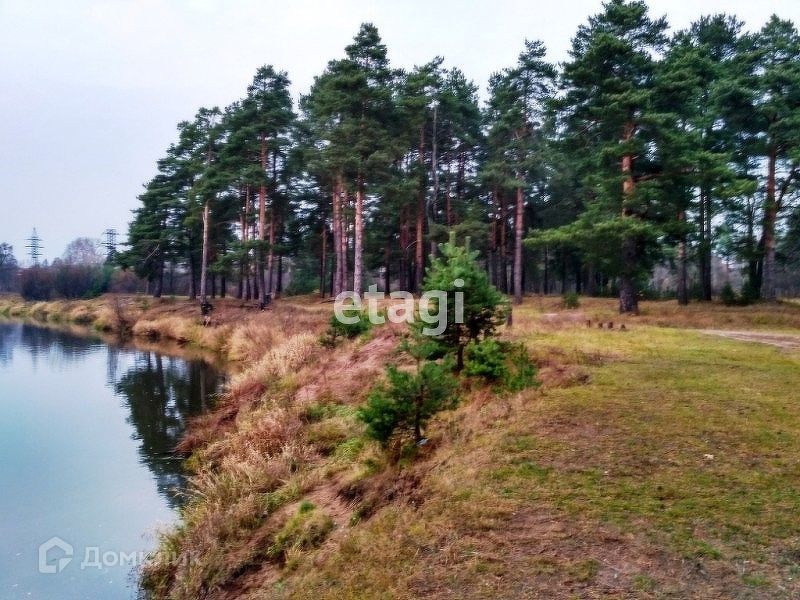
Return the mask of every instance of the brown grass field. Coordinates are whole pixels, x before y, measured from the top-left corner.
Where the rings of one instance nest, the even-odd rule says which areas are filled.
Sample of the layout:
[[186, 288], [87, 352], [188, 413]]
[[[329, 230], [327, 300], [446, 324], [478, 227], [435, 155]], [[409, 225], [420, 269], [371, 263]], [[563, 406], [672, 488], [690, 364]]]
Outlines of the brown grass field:
[[471, 380], [462, 385], [460, 408], [438, 415], [426, 432], [431, 441], [415, 455], [393, 463], [375, 443], [367, 440], [354, 412], [387, 363], [403, 360], [396, 352], [403, 326], [383, 325], [333, 351], [318, 342], [332, 307], [313, 298], [284, 299], [263, 314], [232, 300], [217, 303], [211, 327], [203, 327], [195, 306], [185, 301], [106, 297], [97, 301], [35, 305], [0, 299], [0, 314], [85, 323], [112, 330], [120, 314], [136, 336], [207, 348], [241, 365], [217, 408], [196, 422], [182, 445], [192, 471], [192, 497], [177, 527], [163, 534], [161, 549], [144, 570], [143, 581], [157, 598], [800, 598], [800, 305], [788, 302], [731, 309], [718, 304], [642, 303], [641, 316], [619, 318], [614, 300], [582, 298], [579, 310], [562, 310], [560, 297], [531, 297], [514, 310], [513, 326], [501, 335], [525, 343], [538, 366], [541, 385], [518, 394], [497, 393]]

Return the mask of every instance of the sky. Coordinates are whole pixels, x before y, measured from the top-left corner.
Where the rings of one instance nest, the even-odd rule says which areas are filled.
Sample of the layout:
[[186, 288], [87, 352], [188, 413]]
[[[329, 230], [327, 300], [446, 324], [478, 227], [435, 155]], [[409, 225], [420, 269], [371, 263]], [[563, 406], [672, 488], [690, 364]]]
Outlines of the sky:
[[[308, 88], [330, 59], [340, 57], [363, 21], [375, 23], [387, 45], [392, 66], [409, 68], [443, 55], [446, 66], [458, 66], [484, 90], [490, 73], [514, 64], [526, 38], [543, 40], [553, 62], [564, 61], [575, 29], [601, 8], [601, 0], [563, 0], [556, 2], [509, 0], [391, 0], [372, 2], [365, 0], [289, 1], [255, 0], [0, 0], [0, 242], [12, 243], [18, 260], [26, 260], [26, 240], [35, 226], [43, 242], [43, 256], [50, 260], [61, 255], [68, 242], [77, 237], [100, 238], [104, 230], [115, 227], [123, 237], [143, 184], [155, 173], [155, 163], [176, 136], [176, 122], [192, 118], [199, 106], [225, 106], [242, 96], [257, 67], [267, 63], [289, 72], [295, 99]], [[749, 29], [759, 29], [772, 13], [800, 24], [800, 3], [796, 0], [649, 0], [653, 16], [666, 15], [673, 29], [683, 29], [700, 15], [724, 12], [738, 16]]]

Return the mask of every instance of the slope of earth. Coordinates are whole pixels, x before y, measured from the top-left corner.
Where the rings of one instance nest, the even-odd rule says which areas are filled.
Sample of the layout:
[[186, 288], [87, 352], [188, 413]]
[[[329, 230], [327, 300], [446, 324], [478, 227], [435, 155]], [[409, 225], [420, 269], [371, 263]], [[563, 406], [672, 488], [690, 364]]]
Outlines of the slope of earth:
[[514, 396], [500, 396], [476, 387], [458, 410], [442, 415], [430, 429], [431, 444], [412, 461], [375, 466], [375, 449], [350, 457], [371, 474], [356, 479], [341, 476], [325, 489], [324, 503], [338, 497], [350, 519], [335, 512], [333, 534], [316, 547], [296, 552], [282, 564], [266, 561], [228, 588], [230, 598], [793, 598], [800, 596], [800, 521], [800, 412], [796, 392], [800, 385], [800, 354], [792, 350], [705, 335], [682, 326], [765, 326], [789, 332], [800, 320], [800, 310], [785, 306], [728, 309], [714, 305], [691, 307], [689, 316], [664, 303], [646, 303], [643, 316], [609, 326], [614, 303], [591, 300], [583, 309], [585, 318], [533, 299], [515, 310], [514, 325], [505, 335], [525, 342], [539, 363], [543, 386]]

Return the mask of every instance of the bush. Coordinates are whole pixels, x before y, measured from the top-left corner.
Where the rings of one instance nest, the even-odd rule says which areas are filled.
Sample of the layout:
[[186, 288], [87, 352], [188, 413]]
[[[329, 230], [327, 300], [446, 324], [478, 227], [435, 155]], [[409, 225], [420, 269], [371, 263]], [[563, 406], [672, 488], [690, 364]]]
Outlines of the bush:
[[568, 292], [563, 295], [562, 301], [564, 309], [575, 309], [579, 308], [580, 304], [580, 300], [579, 295], [575, 292]]
[[738, 296], [734, 290], [729, 282], [726, 282], [721, 290], [720, 295], [721, 300], [725, 306], [733, 306], [738, 304], [739, 300]]
[[358, 320], [353, 323], [345, 323], [340, 321], [335, 314], [331, 316], [328, 328], [320, 339], [320, 343], [327, 348], [332, 348], [336, 346], [342, 338], [352, 339], [370, 330], [372, 326], [366, 313], [362, 312], [358, 314]]
[[742, 289], [741, 293], [737, 294], [728, 281], [720, 291], [720, 299], [725, 306], [747, 306], [758, 300], [759, 296], [758, 292], [754, 290], [753, 286], [749, 284], [745, 284]]
[[25, 300], [48, 300], [52, 297], [53, 280], [51, 272], [48, 268], [35, 266], [21, 271], [20, 276], [20, 293]]
[[492, 382], [500, 380], [504, 378], [508, 375], [508, 370], [505, 364], [505, 359], [502, 346], [498, 341], [491, 339], [487, 339], [480, 342], [472, 342], [468, 344], [465, 350], [465, 366], [464, 371], [467, 376], [481, 377]]
[[528, 354], [527, 350], [523, 344], [509, 344], [507, 352], [508, 362], [507, 373], [503, 382], [505, 389], [512, 392], [517, 392], [530, 387], [537, 385], [536, 377], [537, 373], [536, 367], [531, 360]]
[[537, 370], [529, 357], [525, 345], [500, 342], [489, 339], [476, 344], [472, 342], [466, 349], [465, 373], [471, 376], [482, 377], [488, 381], [500, 384], [500, 387], [509, 391], [516, 392], [535, 385]]
[[377, 385], [370, 393], [366, 405], [359, 410], [357, 414], [359, 419], [366, 424], [369, 437], [377, 440], [385, 446], [393, 436], [412, 437], [417, 442], [422, 439], [422, 430], [427, 422], [436, 412], [456, 407], [458, 400], [456, 393], [456, 381], [444, 366], [429, 361], [417, 369], [416, 373], [400, 371], [392, 365], [387, 368], [387, 382]]

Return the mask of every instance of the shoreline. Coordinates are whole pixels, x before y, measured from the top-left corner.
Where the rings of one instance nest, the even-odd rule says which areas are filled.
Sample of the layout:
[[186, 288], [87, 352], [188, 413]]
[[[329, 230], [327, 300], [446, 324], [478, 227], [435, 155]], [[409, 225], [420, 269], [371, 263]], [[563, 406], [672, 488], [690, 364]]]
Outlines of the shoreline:
[[236, 364], [217, 353], [189, 344], [182, 344], [175, 340], [167, 338], [156, 340], [143, 336], [122, 335], [94, 328], [90, 325], [73, 322], [40, 320], [32, 317], [8, 316], [0, 315], [0, 323], [7, 323], [29, 325], [36, 327], [50, 329], [89, 339], [95, 339], [107, 345], [123, 349], [151, 352], [188, 361], [200, 360], [229, 375], [234, 374], [240, 368]]
[[[674, 302], [643, 302], [641, 315], [622, 324], [613, 299], [582, 298], [580, 311], [563, 310], [559, 298], [529, 298], [514, 312], [514, 325], [503, 337], [526, 345], [538, 370], [540, 387], [504, 395], [474, 380], [464, 381], [460, 408], [439, 414], [425, 432], [427, 443], [396, 463], [366, 435], [356, 413], [387, 364], [412, 367], [397, 353], [405, 328], [387, 324], [331, 349], [318, 341], [331, 316], [331, 306], [308, 297], [281, 300], [262, 313], [235, 301], [216, 302], [212, 327], [200, 327], [198, 305], [178, 300], [128, 299], [139, 333], [157, 331], [160, 339], [182, 340], [185, 348], [204, 343], [240, 366], [212, 410], [193, 421], [178, 449], [187, 455], [189, 498], [174, 526], [163, 532], [140, 577], [147, 598], [172, 600], [281, 598], [442, 597], [496, 597], [532, 585], [557, 597], [559, 591], [636, 594], [644, 575], [655, 589], [683, 594], [703, 588], [709, 597], [736, 595], [748, 587], [733, 570], [740, 541], [748, 558], [770, 556], [756, 567], [771, 591], [791, 581], [778, 560], [792, 512], [774, 511], [764, 526], [754, 522], [747, 506], [734, 503], [723, 509], [703, 502], [710, 481], [718, 495], [739, 499], [745, 491], [762, 503], [776, 490], [789, 495], [797, 480], [791, 472], [778, 467], [761, 488], [748, 479], [753, 462], [773, 453], [782, 462], [796, 455], [795, 438], [774, 435], [777, 429], [797, 435], [800, 418], [784, 401], [798, 385], [796, 351], [708, 335], [704, 329], [750, 330], [762, 337], [770, 330], [800, 332], [800, 310], [791, 304], [728, 308], [716, 303], [679, 308]], [[695, 418], [702, 411], [720, 434], [743, 429], [736, 452], [706, 448], [707, 424]], [[698, 519], [714, 527], [731, 526], [761, 534], [764, 542], [735, 539], [729, 544], [692, 527]], [[115, 297], [49, 306], [55, 314], [97, 314]], [[667, 516], [659, 507], [671, 485], [693, 504]], [[712, 580], [686, 565], [686, 555], [702, 563]], [[650, 440], [644, 463], [638, 439]], [[631, 489], [631, 473], [644, 483]], [[530, 570], [544, 560], [548, 570]], [[495, 568], [499, 577], [484, 578]], [[652, 462], [667, 455], [671, 462]]]

